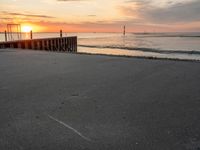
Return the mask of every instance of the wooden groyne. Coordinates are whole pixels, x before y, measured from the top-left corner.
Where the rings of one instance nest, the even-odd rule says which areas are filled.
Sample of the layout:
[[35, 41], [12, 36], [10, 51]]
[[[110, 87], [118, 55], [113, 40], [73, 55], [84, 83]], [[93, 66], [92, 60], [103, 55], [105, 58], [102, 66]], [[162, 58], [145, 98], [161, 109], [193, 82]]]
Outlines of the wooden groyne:
[[0, 42], [0, 48], [12, 48], [29, 49], [38, 50], [55, 51], [60, 51], [73, 52], [77, 52], [77, 38], [76, 36], [74, 37], [67, 37], [49, 38], [38, 39], [20, 40], [14, 41]]

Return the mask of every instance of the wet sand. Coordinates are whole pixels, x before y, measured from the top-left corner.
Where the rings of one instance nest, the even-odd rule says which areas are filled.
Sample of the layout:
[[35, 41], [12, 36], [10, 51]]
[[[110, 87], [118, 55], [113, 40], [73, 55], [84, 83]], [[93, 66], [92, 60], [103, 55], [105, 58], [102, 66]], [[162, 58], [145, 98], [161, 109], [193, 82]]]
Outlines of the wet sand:
[[146, 59], [106, 56], [78, 54], [70, 54], [38, 51], [5, 49], [0, 51], [0, 149], [5, 150], [67, 150], [142, 150], [146, 149], [151, 150], [198, 150], [200, 146], [200, 63], [198, 62]]

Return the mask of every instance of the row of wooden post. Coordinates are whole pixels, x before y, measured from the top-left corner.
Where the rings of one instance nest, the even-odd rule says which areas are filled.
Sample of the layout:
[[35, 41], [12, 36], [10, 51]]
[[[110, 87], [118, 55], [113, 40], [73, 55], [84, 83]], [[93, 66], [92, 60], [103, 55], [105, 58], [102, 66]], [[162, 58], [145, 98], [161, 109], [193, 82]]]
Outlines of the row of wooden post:
[[39, 39], [21, 40], [14, 41], [0, 42], [0, 48], [12, 48], [29, 49], [37, 50], [54, 51], [72, 52], [77, 52], [77, 38], [76, 36], [74, 37], [65, 37], [51, 38]]
[[[7, 35], [7, 31], [5, 29], [5, 42], [9, 41], [8, 40]], [[30, 34], [30, 38], [32, 41], [33, 37], [33, 33], [31, 29]], [[63, 37], [62, 34], [62, 30], [60, 30], [60, 37], [62, 38]], [[18, 39], [21, 40], [23, 39]]]
[[8, 41], [7, 37], [7, 33], [5, 30], [5, 42], [0, 42], [0, 48], [13, 48], [30, 49], [38, 50], [55, 51], [62, 51], [73, 52], [77, 52], [77, 37], [63, 37], [62, 30], [60, 30], [60, 37], [56, 38], [52, 38], [38, 39], [33, 39], [33, 34], [31, 30], [30, 33], [30, 39], [24, 40]]

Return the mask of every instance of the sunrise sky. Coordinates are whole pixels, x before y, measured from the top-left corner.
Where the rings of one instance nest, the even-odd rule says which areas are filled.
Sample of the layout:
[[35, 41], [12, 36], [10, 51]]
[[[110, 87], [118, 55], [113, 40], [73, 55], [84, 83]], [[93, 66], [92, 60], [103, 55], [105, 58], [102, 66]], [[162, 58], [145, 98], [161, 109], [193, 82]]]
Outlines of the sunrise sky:
[[158, 32], [191, 31], [200, 31], [200, 0], [0, 0], [0, 31], [4, 31], [6, 28], [6, 24], [11, 23], [19, 23], [23, 26], [31, 26], [34, 32], [56, 32], [62, 29], [67, 32], [122, 32], [122, 25], [126, 25], [129, 32]]

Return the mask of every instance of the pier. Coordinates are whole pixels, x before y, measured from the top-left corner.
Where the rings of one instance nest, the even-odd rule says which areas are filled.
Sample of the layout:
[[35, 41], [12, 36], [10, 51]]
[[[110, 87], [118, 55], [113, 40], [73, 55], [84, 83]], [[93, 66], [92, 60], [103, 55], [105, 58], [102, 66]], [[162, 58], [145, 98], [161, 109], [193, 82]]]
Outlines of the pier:
[[64, 37], [52, 38], [34, 39], [22, 40], [10, 41], [0, 42], [0, 48], [12, 48], [27, 49], [38, 50], [55, 51], [72, 52], [77, 52], [77, 37], [75, 36], [73, 37]]

